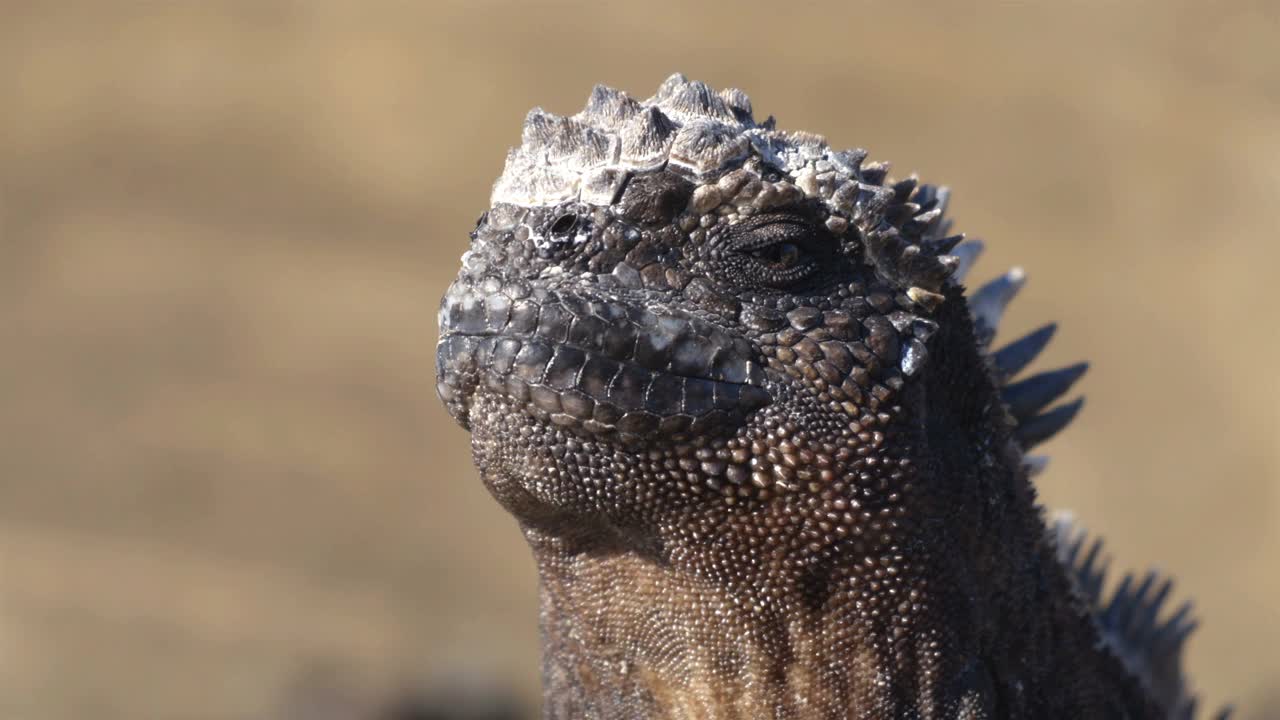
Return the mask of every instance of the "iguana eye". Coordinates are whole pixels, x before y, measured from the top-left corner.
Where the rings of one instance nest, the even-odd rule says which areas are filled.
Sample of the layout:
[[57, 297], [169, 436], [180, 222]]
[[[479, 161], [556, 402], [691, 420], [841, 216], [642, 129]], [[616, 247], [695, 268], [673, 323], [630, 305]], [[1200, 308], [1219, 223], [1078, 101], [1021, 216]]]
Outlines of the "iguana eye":
[[788, 242], [782, 242], [753, 250], [749, 253], [754, 259], [772, 266], [778, 270], [785, 270], [799, 265], [804, 259], [804, 252], [797, 244]]
[[723, 272], [740, 285], [786, 288], [808, 279], [819, 272], [820, 241], [814, 229], [808, 224], [789, 217], [777, 219], [763, 218], [739, 228], [730, 239], [728, 246], [730, 253]]

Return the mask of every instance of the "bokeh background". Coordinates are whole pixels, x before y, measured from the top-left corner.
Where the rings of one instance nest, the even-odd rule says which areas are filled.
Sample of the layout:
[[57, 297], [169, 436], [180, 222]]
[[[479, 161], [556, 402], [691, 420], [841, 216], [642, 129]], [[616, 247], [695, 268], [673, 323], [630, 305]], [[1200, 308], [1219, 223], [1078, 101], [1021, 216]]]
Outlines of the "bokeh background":
[[515, 525], [486, 495], [470, 466], [467, 437], [441, 410], [432, 387], [436, 305], [528, 108], [575, 113], [596, 81], [647, 96], [670, 71], [749, 90], [759, 115], [776, 114], [782, 127], [812, 130], [954, 188], [958, 227], [989, 240], [979, 278], [1022, 263], [1032, 277], [1010, 317], [1007, 338], [1052, 318], [1062, 323], [1047, 363], [1091, 359], [1086, 412], [1051, 448], [1055, 462], [1039, 484], [1048, 505], [1068, 508], [1108, 538], [1116, 567], [1164, 566], [1198, 602], [1203, 624], [1191, 643], [1190, 670], [1212, 703], [1236, 700], [1244, 718], [1274, 717], [1280, 673], [1280, 413], [1276, 206], [1280, 191], [1280, 18], [1274, 3], [1110, 3], [630, 2], [18, 2], [0, 1], [0, 717], [24, 720], [367, 718], [393, 693], [467, 682], [503, 686], [528, 703], [537, 698], [535, 574]]

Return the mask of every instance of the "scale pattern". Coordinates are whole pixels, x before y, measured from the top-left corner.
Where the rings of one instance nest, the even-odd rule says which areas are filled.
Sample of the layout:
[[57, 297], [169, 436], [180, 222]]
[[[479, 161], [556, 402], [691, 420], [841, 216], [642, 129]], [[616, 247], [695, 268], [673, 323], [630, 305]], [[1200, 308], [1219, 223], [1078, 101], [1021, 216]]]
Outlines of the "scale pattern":
[[1046, 462], [1025, 452], [1060, 431], [1080, 409], [1080, 400], [1054, 405], [1085, 372], [1082, 364], [1018, 379], [1053, 335], [1052, 324], [992, 352], [1000, 315], [1026, 279], [1018, 268], [967, 294], [962, 282], [983, 246], [950, 233], [946, 190], [909, 179], [895, 181], [862, 150], [832, 150], [820, 135], [777, 130], [773, 118], [757, 124], [748, 96], [673, 75], [647, 101], [598, 85], [583, 110], [570, 118], [532, 110], [441, 307], [436, 389], [453, 417], [471, 432], [474, 461], [491, 493], [517, 518], [532, 548], [541, 574], [546, 714], [551, 718], [1149, 718], [1186, 716], [1190, 696], [1181, 681], [1156, 683], [1150, 668], [1176, 666], [1186, 617], [1156, 625], [1160, 604], [1136, 594], [1141, 611], [1123, 626], [1100, 622], [1101, 594], [1081, 589], [1093, 566], [1077, 563], [1064, 534], [1048, 532], [1028, 478]]

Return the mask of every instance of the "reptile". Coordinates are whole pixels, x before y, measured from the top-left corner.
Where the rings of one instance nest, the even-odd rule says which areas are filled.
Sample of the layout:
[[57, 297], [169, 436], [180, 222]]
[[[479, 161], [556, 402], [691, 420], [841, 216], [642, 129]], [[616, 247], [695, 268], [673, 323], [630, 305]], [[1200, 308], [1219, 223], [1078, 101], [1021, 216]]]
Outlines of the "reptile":
[[539, 569], [544, 717], [568, 718], [1193, 718], [1197, 701], [1182, 672], [1182, 648], [1195, 623], [1189, 603], [1166, 613], [1171, 582], [1153, 571], [1109, 583], [1100, 544], [1067, 518], [1048, 519], [1031, 484], [1045, 459], [1029, 453], [1072, 421], [1083, 399], [1059, 403], [1085, 371], [1085, 363], [1023, 377], [1055, 331], [1053, 323], [992, 350], [999, 317], [1026, 277], [1017, 268], [970, 292], [963, 282], [983, 244], [950, 231], [947, 189], [910, 178], [895, 180], [862, 149], [835, 150], [818, 134], [778, 129], [773, 116], [758, 122], [745, 92], [715, 89], [676, 73], [645, 101], [600, 84], [572, 117], [531, 110], [440, 307], [436, 389], [451, 416], [469, 432], [474, 463], [490, 494], [518, 521]]

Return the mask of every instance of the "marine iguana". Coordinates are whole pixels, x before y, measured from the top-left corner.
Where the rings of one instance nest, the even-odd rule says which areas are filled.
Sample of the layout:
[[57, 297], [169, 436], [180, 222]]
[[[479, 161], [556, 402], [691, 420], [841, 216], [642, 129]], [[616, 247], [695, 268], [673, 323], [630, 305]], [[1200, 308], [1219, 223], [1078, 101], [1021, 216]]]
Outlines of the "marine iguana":
[[1149, 572], [1105, 594], [1100, 548], [1066, 520], [1048, 527], [1029, 478], [1044, 462], [1026, 452], [1064, 428], [1081, 407], [1081, 399], [1052, 407], [1085, 371], [1084, 363], [1016, 380], [1054, 334], [1052, 323], [995, 351], [989, 350], [1002, 311], [1024, 281], [1016, 269], [967, 294], [962, 282], [982, 244], [950, 232], [946, 188], [887, 177], [888, 165], [867, 162], [864, 150], [835, 150], [819, 135], [778, 130], [773, 117], [758, 123], [745, 92], [717, 91], [676, 73], [647, 101], [598, 85], [582, 111], [568, 118], [531, 110], [440, 309], [436, 389], [453, 417], [470, 432], [474, 461], [489, 491], [518, 521], [539, 567], [546, 718], [1191, 718], [1196, 707], [1181, 670], [1181, 649], [1194, 624], [1187, 605], [1165, 618], [1169, 581]]

